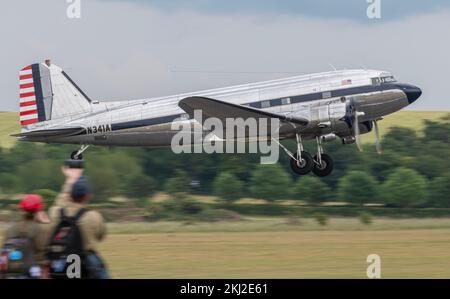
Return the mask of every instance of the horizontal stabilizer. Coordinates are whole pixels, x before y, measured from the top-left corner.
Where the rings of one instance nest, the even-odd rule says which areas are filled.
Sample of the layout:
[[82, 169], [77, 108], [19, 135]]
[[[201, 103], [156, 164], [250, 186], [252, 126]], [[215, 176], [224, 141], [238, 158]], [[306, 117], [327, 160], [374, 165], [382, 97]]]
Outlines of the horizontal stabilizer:
[[16, 137], [27, 137], [31, 138], [36, 137], [65, 137], [75, 135], [84, 131], [86, 129], [79, 127], [74, 128], [54, 129], [42, 130], [32, 131], [15, 134], [10, 135]]
[[285, 115], [277, 114], [237, 104], [226, 102], [204, 97], [199, 97], [195, 96], [182, 99], [179, 103], [179, 107], [182, 109], [192, 118], [194, 117], [194, 110], [202, 110], [203, 118], [214, 117], [219, 119], [225, 123], [226, 118], [241, 118], [245, 120], [251, 118], [258, 120], [262, 118], [275, 118], [285, 122], [293, 123], [304, 126], [308, 125], [308, 120], [301, 118], [293, 118]]

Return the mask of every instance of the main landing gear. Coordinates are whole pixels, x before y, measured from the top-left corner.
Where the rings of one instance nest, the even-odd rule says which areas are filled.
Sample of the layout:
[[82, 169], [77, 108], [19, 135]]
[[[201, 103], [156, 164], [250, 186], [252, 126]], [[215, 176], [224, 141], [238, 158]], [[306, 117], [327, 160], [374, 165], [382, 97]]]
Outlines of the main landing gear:
[[301, 136], [298, 134], [296, 134], [297, 146], [297, 152], [293, 155], [291, 154], [290, 160], [290, 164], [292, 171], [293, 171], [297, 174], [301, 175], [305, 175], [310, 172], [313, 168], [314, 166], [314, 162], [312, 157], [308, 152], [304, 151], [302, 143]]
[[323, 153], [322, 141], [320, 137], [316, 137], [317, 143], [317, 153], [314, 157], [314, 166], [312, 170], [312, 171], [316, 176], [323, 177], [330, 175], [334, 167], [334, 164], [332, 158], [328, 155]]
[[83, 158], [83, 157], [82, 153], [89, 148], [89, 145], [82, 145], [80, 149], [71, 153], [70, 158], [73, 160], [82, 160]]
[[317, 143], [317, 153], [313, 158], [308, 152], [304, 151], [301, 136], [296, 133], [297, 149], [296, 153], [291, 152], [280, 143], [278, 143], [283, 150], [287, 153], [290, 158], [290, 164], [292, 171], [299, 175], [306, 175], [312, 171], [316, 176], [323, 177], [330, 175], [333, 169], [334, 165], [332, 158], [328, 155], [323, 153], [322, 141], [320, 137], [316, 137]]

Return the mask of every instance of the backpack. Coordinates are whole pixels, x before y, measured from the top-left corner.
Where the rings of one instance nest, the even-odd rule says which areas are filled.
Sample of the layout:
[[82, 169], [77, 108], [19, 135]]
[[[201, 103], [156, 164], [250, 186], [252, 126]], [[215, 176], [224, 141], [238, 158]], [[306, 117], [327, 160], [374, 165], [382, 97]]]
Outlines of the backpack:
[[[18, 234], [5, 240], [0, 255], [0, 269], [2, 276], [15, 277], [27, 277], [40, 276], [40, 273], [31, 273], [33, 268], [36, 266], [34, 259], [34, 251], [33, 236], [27, 236], [27, 233], [19, 232]], [[32, 234], [35, 235], [35, 229]]]
[[[48, 247], [47, 255], [50, 265], [50, 274], [51, 278], [62, 278], [60, 279], [68, 278], [66, 272], [67, 268], [69, 265], [67, 259], [68, 256], [75, 254], [79, 256], [81, 261], [81, 266], [84, 264], [83, 261], [85, 253], [83, 246], [83, 241], [80, 228], [77, 222], [87, 210], [82, 208], [78, 211], [74, 217], [67, 217], [64, 212], [64, 208], [60, 208], [60, 221], [52, 233]], [[79, 270], [83, 273], [83, 267]]]

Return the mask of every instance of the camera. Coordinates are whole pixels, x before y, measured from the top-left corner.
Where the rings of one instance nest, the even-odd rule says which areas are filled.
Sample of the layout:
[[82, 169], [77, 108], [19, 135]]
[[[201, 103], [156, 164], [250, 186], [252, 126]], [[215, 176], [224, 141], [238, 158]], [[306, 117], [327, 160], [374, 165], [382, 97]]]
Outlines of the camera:
[[83, 160], [79, 160], [67, 159], [69, 160], [65, 160], [64, 165], [70, 168], [75, 168], [82, 169], [83, 167]]

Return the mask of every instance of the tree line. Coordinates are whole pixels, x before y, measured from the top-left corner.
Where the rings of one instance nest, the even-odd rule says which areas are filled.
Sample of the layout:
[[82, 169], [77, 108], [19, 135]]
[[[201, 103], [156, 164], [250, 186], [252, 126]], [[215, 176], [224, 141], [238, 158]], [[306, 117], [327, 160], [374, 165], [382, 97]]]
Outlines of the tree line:
[[[279, 163], [271, 165], [259, 165], [259, 154], [175, 154], [168, 148], [114, 148], [92, 147], [85, 154], [86, 170], [98, 201], [106, 201], [113, 196], [123, 196], [133, 199], [148, 198], [159, 190], [173, 194], [179, 192], [198, 194], [216, 195], [227, 202], [249, 197], [274, 201], [286, 199], [300, 200], [312, 205], [333, 201], [356, 204], [375, 203], [399, 207], [450, 207], [450, 116], [439, 121], [425, 121], [423, 133], [419, 135], [412, 128], [393, 127], [385, 134], [382, 141], [384, 150], [382, 156], [376, 153], [373, 145], [366, 144], [363, 152], [359, 152], [354, 145], [343, 145], [338, 141], [325, 144], [325, 151], [334, 157], [335, 169], [331, 176], [322, 179], [311, 175], [300, 177], [290, 172], [288, 157], [281, 151]], [[59, 169], [68, 155], [77, 147], [68, 145], [48, 145], [18, 142], [12, 149], [0, 149], [0, 197], [7, 198], [16, 194], [37, 191], [56, 192], [60, 189], [63, 179]], [[306, 149], [312, 153], [316, 150], [313, 142], [306, 142]], [[296, 145], [291, 141], [285, 141], [284, 145], [293, 149]]]

